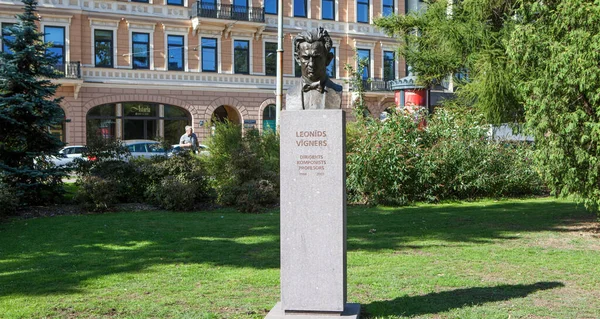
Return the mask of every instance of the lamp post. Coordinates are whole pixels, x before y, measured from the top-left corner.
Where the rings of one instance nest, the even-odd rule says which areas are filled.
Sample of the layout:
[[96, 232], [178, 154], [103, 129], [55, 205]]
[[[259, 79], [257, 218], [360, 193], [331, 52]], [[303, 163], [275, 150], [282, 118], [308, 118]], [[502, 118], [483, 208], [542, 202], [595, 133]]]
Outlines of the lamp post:
[[283, 0], [278, 0], [278, 37], [277, 60], [276, 85], [276, 130], [279, 131], [280, 112], [282, 108], [283, 90], [283, 30]]

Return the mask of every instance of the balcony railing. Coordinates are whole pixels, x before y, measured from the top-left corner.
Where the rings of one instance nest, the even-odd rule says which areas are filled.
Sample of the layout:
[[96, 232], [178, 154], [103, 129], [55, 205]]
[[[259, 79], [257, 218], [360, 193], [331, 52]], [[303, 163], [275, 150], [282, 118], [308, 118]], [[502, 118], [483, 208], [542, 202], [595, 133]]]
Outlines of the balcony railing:
[[224, 4], [202, 3], [202, 1], [197, 1], [195, 8], [194, 17], [199, 17], [220, 19], [255, 22], [263, 23], [265, 22], [264, 7], [251, 7], [230, 5]]
[[81, 78], [81, 65], [79, 61], [75, 62], [67, 62], [64, 64], [60, 64], [56, 65], [56, 69], [60, 75], [60, 78], [74, 79], [78, 79]]
[[365, 91], [391, 91], [391, 87], [390, 82], [392, 81], [388, 81], [383, 79], [372, 78], [374, 79], [367, 79], [363, 80], [363, 87]]

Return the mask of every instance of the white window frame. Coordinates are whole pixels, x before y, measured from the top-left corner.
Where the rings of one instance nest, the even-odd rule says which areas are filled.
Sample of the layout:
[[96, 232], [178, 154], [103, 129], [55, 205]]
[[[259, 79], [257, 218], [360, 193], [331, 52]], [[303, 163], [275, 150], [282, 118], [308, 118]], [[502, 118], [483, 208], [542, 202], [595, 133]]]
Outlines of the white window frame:
[[[393, 12], [394, 14], [398, 14], [398, 2], [397, 0], [393, 0], [394, 9]], [[381, 2], [380, 12], [380, 16], [384, 17], [383, 16], [383, 10], [384, 6], [383, 4], [383, 0]]]
[[382, 79], [384, 78], [385, 60], [385, 53], [386, 51], [390, 51], [394, 53], [394, 63], [395, 61], [394, 70], [394, 80], [399, 78], [399, 65], [398, 54], [396, 50], [392, 46], [384, 44], [382, 44], [381, 47], [381, 62], [382, 60], [381, 71]]
[[[265, 54], [266, 48], [266, 43], [273, 43], [278, 44], [277, 39], [267, 38], [263, 37], [263, 52], [261, 53], [263, 62], [266, 62], [266, 58]], [[266, 75], [266, 63], [263, 63], [262, 75]], [[276, 58], [275, 56], [276, 63], [277, 65], [277, 50], [276, 53]]]
[[[366, 0], [369, 1], [369, 9], [368, 7], [369, 13], [368, 11], [369, 17], [369, 21], [367, 22], [359, 22], [358, 19], [358, 0], [351, 0], [349, 1], [354, 1], [355, 5], [355, 14], [354, 19], [355, 23], [362, 24], [372, 24], [373, 22], [373, 12], [374, 8], [373, 4], [374, 0]], [[380, 5], [383, 6], [383, 4]]]
[[[70, 31], [71, 19], [70, 17], [65, 19], [58, 18], [47, 16], [45, 15], [40, 23], [40, 28], [42, 33], [45, 34], [45, 26], [52, 27], [63, 27], [65, 31], [64, 35], [65, 39], [64, 38], [65, 44], [65, 53], [64, 59], [65, 63], [71, 62], [70, 57]], [[69, 19], [66, 21], [64, 20]]]
[[[0, 33], [2, 24], [7, 23], [15, 24], [18, 23], [18, 20], [12, 16], [6, 15], [6, 17], [3, 13], [1, 14], [0, 15]], [[1, 38], [0, 39], [0, 52], [1, 52], [3, 44], [3, 42]]]
[[[307, 19], [311, 19], [311, 0], [298, 0], [301, 1], [306, 1], [306, 17], [298, 17], [294, 15], [295, 1], [299, 1], [297, 0], [292, 0], [291, 5], [292, 3], [291, 18]], [[321, 17], [316, 18], [321, 21]], [[322, 20], [323, 21], [331, 21], [329, 20]], [[321, 0], [317, 0], [315, 1], [319, 1]]]
[[[356, 50], [368, 50], [369, 52], [369, 77], [370, 79], [374, 79], [374, 51], [372, 47], [356, 47]], [[358, 67], [358, 61], [356, 61], [355, 67]]]
[[[164, 34], [164, 41], [165, 59], [165, 63], [164, 70], [174, 72], [189, 72], [188, 63], [189, 59], [188, 54], [188, 32], [181, 31], [167, 30]], [[184, 49], [183, 55], [184, 61], [183, 62], [184, 69], [181, 71], [174, 71], [168, 70], [168, 61], [169, 57], [168, 48], [168, 35], [183, 36], [184, 38], [184, 45], [183, 49]]]
[[[216, 68], [217, 66], [216, 74], [220, 74], [222, 73], [221, 56], [221, 49], [220, 51], [221, 45], [221, 37], [211, 34], [199, 34], [198, 37], [199, 41], [198, 45], [199, 49], [198, 56], [199, 57], [198, 64], [198, 72], [203, 72], [202, 59], [203, 50], [202, 43], [202, 38], [207, 38], [216, 39], [216, 51], [217, 63]], [[212, 72], [206, 72], [209, 73], [214, 73]]]
[[339, 69], [340, 71], [339, 60], [340, 53], [339, 51], [340, 47], [340, 43], [341, 41], [337, 39], [332, 39], [332, 47], [335, 48], [335, 58], [334, 56], [335, 62], [335, 71], [334, 69], [336, 79], [340, 79], [340, 74]]
[[322, 18], [323, 14], [323, 0], [318, 0], [316, 1], [320, 1], [321, 14], [317, 19], [322, 21], [325, 22], [329, 22], [338, 21], [338, 0], [331, 0], [333, 1], [334, 9], [333, 7], [334, 13], [333, 20], [329, 20], [327, 19], [323, 20]]
[[249, 62], [249, 73], [246, 75], [254, 75], [253, 68], [253, 38], [251, 37], [232, 37], [231, 40], [231, 53], [232, 51], [231, 60], [232, 61], [231, 72], [232, 74], [245, 75], [247, 74], [245, 74], [235, 73], [235, 41], [237, 40], [244, 41], [248, 41], [249, 45], [249, 50], [248, 54], [249, 54], [248, 58]]
[[[164, 5], [166, 6], [181, 7], [188, 8], [188, 0], [183, 0], [183, 6], [177, 5], [167, 4], [168, 0], [164, 0]], [[217, 0], [217, 3], [220, 4], [220, 0]], [[153, 0], [149, 0], [151, 1]]]
[[91, 49], [91, 65], [84, 65], [96, 68], [95, 61], [95, 30], [109, 30], [113, 32], [113, 68], [128, 68], [126, 67], [119, 67], [117, 57], [118, 38], [117, 36], [118, 32], [119, 20], [106, 20], [96, 19], [90, 18], [91, 34], [91, 38], [92, 40], [90, 45]]
[[154, 38], [155, 24], [146, 24], [132, 23], [128, 23], [129, 33], [129, 68], [133, 70], [133, 33], [149, 33], [149, 70], [154, 70]]

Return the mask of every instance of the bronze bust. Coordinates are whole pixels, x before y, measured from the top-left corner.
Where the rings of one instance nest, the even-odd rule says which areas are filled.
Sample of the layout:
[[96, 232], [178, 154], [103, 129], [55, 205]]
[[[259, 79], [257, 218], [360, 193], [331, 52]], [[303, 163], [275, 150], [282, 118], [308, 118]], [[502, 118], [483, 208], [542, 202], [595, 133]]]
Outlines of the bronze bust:
[[327, 31], [321, 27], [311, 31], [304, 31], [294, 38], [293, 44], [294, 48], [294, 55], [296, 62], [300, 64], [302, 73], [301, 83], [290, 88], [287, 93], [286, 100], [286, 110], [329, 109], [341, 109], [341, 97], [342, 87], [330, 80], [327, 75], [326, 68], [335, 56], [330, 51], [332, 47], [332, 41]]

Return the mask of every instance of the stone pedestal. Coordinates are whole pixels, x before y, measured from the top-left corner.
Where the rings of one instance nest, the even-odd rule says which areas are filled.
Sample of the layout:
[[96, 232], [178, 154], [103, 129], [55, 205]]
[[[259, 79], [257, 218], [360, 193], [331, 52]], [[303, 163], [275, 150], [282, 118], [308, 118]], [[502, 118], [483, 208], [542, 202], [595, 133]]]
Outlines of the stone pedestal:
[[266, 318], [317, 318], [347, 314], [357, 312], [354, 316], [342, 318], [357, 318], [359, 305], [346, 303], [346, 203], [345, 180], [345, 113], [341, 110], [306, 110], [302, 111], [285, 111], [281, 112], [280, 131], [281, 143], [280, 154], [281, 200], [281, 302], [276, 305]]

